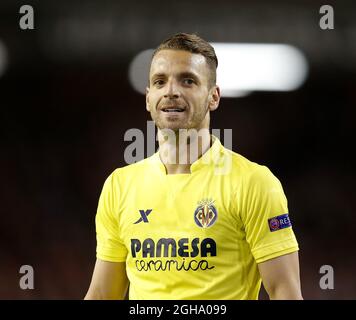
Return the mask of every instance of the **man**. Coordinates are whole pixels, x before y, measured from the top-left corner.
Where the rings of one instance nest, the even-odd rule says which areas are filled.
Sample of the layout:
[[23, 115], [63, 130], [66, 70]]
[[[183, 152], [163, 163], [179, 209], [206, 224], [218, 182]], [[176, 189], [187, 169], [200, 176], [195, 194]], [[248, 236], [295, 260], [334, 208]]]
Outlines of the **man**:
[[262, 281], [270, 299], [302, 299], [299, 276], [298, 245], [289, 220], [287, 202], [281, 184], [268, 168], [252, 162], [242, 156], [223, 147], [217, 138], [209, 134], [210, 113], [219, 106], [220, 90], [216, 83], [216, 70], [218, 63], [214, 50], [207, 42], [195, 35], [179, 33], [164, 41], [153, 54], [146, 97], [146, 106], [158, 129], [159, 151], [151, 157], [114, 171], [105, 182], [99, 202], [96, 219], [97, 237], [97, 260], [86, 299], [124, 299], [130, 282], [129, 299], [257, 299]]

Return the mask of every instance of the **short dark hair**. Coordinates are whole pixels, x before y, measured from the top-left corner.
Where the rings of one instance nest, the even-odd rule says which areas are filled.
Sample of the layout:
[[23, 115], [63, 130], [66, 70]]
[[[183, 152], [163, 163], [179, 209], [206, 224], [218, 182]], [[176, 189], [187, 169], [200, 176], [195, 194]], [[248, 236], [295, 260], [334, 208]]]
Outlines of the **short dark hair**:
[[155, 50], [152, 56], [152, 60], [159, 51], [167, 49], [178, 50], [182, 50], [197, 54], [200, 54], [204, 56], [208, 65], [210, 69], [210, 86], [216, 85], [216, 70], [218, 66], [218, 60], [213, 47], [206, 41], [197, 35], [195, 34], [182, 33], [178, 33], [164, 40]]

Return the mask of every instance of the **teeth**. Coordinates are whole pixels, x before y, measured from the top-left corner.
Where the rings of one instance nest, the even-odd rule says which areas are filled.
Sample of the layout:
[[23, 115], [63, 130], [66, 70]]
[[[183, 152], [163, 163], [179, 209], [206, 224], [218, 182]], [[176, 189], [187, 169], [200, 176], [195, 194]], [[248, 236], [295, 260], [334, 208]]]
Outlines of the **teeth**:
[[181, 109], [163, 109], [164, 112], [183, 112], [183, 110]]

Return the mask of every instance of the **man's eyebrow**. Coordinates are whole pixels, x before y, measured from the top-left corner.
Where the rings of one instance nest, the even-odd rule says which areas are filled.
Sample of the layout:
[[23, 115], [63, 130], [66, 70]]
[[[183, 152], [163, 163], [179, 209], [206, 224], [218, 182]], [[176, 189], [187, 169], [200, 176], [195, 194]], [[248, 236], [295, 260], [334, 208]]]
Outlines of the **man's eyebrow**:
[[181, 72], [183, 73], [179, 73], [179, 77], [185, 78], [188, 77], [193, 78], [197, 80], [198, 80], [198, 76], [195, 73], [191, 72]]
[[155, 73], [157, 74], [153, 74], [151, 78], [151, 79], [156, 78], [162, 78], [167, 76], [163, 73]]

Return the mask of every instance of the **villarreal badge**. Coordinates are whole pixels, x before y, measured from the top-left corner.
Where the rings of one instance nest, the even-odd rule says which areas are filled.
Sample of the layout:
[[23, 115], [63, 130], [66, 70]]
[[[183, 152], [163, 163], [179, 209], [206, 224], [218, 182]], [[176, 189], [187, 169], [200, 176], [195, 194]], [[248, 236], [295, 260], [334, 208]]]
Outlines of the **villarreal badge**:
[[194, 218], [195, 222], [198, 226], [202, 228], [206, 228], [210, 227], [216, 222], [217, 218], [217, 210], [212, 199], [204, 199], [198, 203], [198, 207], [196, 209], [194, 213]]

